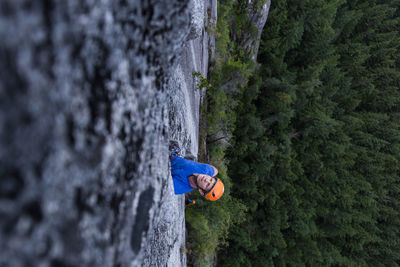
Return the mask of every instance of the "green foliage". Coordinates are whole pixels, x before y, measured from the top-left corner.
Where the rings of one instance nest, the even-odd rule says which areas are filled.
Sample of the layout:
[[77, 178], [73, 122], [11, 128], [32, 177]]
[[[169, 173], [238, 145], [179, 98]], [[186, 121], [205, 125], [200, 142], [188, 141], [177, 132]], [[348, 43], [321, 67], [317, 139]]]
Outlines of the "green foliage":
[[211, 154], [212, 163], [219, 171], [218, 177], [222, 180], [225, 186], [224, 196], [217, 201], [212, 203], [195, 194], [192, 198], [196, 200], [196, 205], [186, 209], [186, 220], [188, 228], [188, 235], [187, 246], [189, 249], [189, 261], [195, 261], [203, 266], [207, 266], [212, 263], [217, 249], [221, 245], [228, 245], [227, 238], [229, 228], [236, 224], [242, 223], [245, 219], [246, 206], [242, 204], [239, 200], [235, 199], [230, 196], [230, 192], [232, 185], [229, 177], [226, 176], [227, 169], [223, 158], [224, 154], [220, 149], [216, 148]]
[[224, 60], [229, 57], [230, 53], [231, 43], [229, 35], [230, 33], [230, 21], [232, 14], [232, 9], [233, 1], [224, 1], [224, 3], [218, 2], [218, 15], [216, 29], [217, 30], [215, 43], [216, 53], [215, 58], [216, 64]]
[[215, 140], [221, 140], [218, 145], [227, 146], [231, 137], [235, 121], [235, 113], [243, 86], [246, 85], [256, 66], [254, 61], [251, 59], [249, 51], [241, 51], [239, 57], [236, 49], [241, 45], [231, 37], [233, 32], [237, 32], [233, 28], [234, 21], [243, 14], [243, 8], [235, 1], [225, 1], [222, 3], [218, 3], [218, 13], [215, 61], [213, 63], [212, 70], [209, 74], [209, 84], [207, 90], [207, 108], [206, 115], [208, 139], [208, 143], [214, 143]]
[[192, 208], [186, 210], [186, 221], [188, 226], [188, 230], [196, 233], [191, 235], [187, 242], [187, 246], [189, 250], [189, 254], [195, 253], [195, 257], [200, 264], [205, 266], [210, 263], [206, 260], [208, 256], [214, 257], [214, 249], [217, 242], [216, 237], [212, 232], [208, 224], [210, 222], [203, 213], [199, 210]]
[[[400, 191], [400, 33], [400, 1], [381, 1], [309, 0], [305, 1], [277, 0], [272, 4], [258, 57], [261, 64], [258, 72], [252, 72], [236, 97], [235, 119], [233, 137], [225, 157], [228, 163], [228, 176], [232, 179], [231, 196], [247, 206], [246, 220], [229, 228], [228, 245], [219, 252], [219, 266], [397, 266], [400, 261], [400, 202], [398, 198]], [[233, 18], [234, 37], [245, 36], [243, 16]], [[236, 53], [235, 59], [244, 60], [240, 53], [233, 44], [230, 53]]]
[[199, 72], [193, 72], [193, 76], [194, 76], [197, 82], [197, 88], [198, 90], [207, 89], [210, 85], [204, 75], [205, 74], [203, 74]]

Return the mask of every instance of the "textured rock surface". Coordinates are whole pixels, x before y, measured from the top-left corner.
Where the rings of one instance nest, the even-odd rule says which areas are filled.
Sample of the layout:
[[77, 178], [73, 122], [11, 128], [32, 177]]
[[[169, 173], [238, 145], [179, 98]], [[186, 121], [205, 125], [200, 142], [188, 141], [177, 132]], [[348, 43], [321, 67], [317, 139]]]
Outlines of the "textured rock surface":
[[[188, 40], [196, 39], [200, 37], [202, 33], [204, 26], [204, 1], [194, 0], [196, 1], [189, 1], [189, 6], [191, 11], [190, 28], [190, 32], [188, 38]], [[201, 14], [201, 16], [198, 15]]]
[[261, 34], [267, 20], [271, 2], [271, 0], [265, 0], [259, 3], [248, 0], [246, 8], [248, 11], [248, 18], [251, 24], [255, 26], [255, 32], [251, 29], [248, 31], [243, 33], [239, 36], [237, 36], [238, 40], [237, 40], [242, 48], [243, 49], [249, 52], [254, 61], [258, 60], [257, 59], [257, 55], [259, 47]]
[[[183, 155], [197, 159], [198, 145], [199, 109], [201, 98], [201, 92], [197, 88], [197, 84], [192, 72], [196, 71], [206, 75], [208, 67], [208, 36], [204, 29], [203, 19], [206, 12], [203, 4], [201, 9], [190, 9], [191, 13], [191, 20], [190, 24], [191, 30], [196, 29], [201, 29], [198, 37], [192, 39], [190, 38], [184, 43], [177, 64], [171, 67], [171, 72], [168, 77], [166, 86], [169, 97], [168, 101], [169, 105], [169, 138], [175, 140], [181, 145]], [[162, 198], [159, 210], [159, 214], [153, 228], [149, 233], [150, 244], [146, 249], [143, 264], [146, 266], [186, 266], [185, 247], [185, 225], [183, 196], [174, 196], [173, 191], [172, 180], [168, 179], [162, 193]], [[192, 6], [197, 4], [192, 2]]]
[[260, 7], [255, 7], [250, 0], [249, 3], [249, 20], [256, 26], [257, 30], [257, 38], [255, 42], [248, 44], [251, 46], [252, 56], [253, 60], [256, 61], [260, 42], [261, 34], [267, 20], [271, 3], [271, 0], [266, 0], [264, 4]]
[[[218, 10], [217, 5], [217, 0], [210, 0], [208, 1], [207, 10], [207, 14], [208, 22], [207, 27], [211, 28], [215, 28], [217, 23], [218, 14], [217, 13]], [[209, 42], [208, 45], [210, 52], [209, 62], [213, 61], [215, 57], [215, 36], [211, 34], [209, 38]]]
[[[163, 1], [92, 1], [88, 0], [60, 1], [53, 0], [35, 1], [22, 1], [3, 0], [0, 4], [0, 114], [0, 266], [133, 266], [144, 265], [177, 266], [186, 262], [182, 247], [184, 236], [183, 198], [174, 196], [168, 168], [167, 145], [169, 138], [178, 139], [189, 153], [197, 153], [196, 135], [186, 126], [195, 125], [194, 116], [168, 119], [177, 112], [183, 114], [199, 103], [191, 94], [176, 87], [180, 65], [178, 60], [183, 48], [191, 46], [185, 42], [192, 31], [194, 40], [202, 26], [193, 21], [188, 2], [175, 0]], [[179, 227], [182, 234], [178, 236], [172, 225]], [[179, 94], [188, 94], [181, 101]]]

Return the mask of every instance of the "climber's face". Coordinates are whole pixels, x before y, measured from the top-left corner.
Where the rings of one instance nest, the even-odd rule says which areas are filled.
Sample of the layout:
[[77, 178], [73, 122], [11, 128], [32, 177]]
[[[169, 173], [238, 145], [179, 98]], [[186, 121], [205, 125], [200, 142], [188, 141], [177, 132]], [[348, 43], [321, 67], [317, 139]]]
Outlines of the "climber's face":
[[208, 175], [202, 174], [198, 174], [197, 177], [197, 183], [199, 187], [199, 189], [201, 189], [206, 192], [210, 191], [214, 185], [216, 181], [216, 179]]

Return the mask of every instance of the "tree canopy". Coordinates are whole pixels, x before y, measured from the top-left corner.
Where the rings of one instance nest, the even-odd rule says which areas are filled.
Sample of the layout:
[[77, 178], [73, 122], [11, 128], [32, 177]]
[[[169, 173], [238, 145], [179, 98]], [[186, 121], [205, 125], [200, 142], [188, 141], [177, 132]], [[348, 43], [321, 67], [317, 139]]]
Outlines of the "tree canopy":
[[219, 253], [219, 264], [229, 266], [394, 266], [400, 265], [400, 27], [400, 0], [394, 0], [328, 0], [274, 0], [263, 33], [258, 58], [259, 66], [237, 97], [236, 117], [232, 144], [227, 153], [229, 161], [228, 175], [233, 183], [229, 195], [240, 200], [247, 208], [245, 221], [230, 228], [226, 246]]

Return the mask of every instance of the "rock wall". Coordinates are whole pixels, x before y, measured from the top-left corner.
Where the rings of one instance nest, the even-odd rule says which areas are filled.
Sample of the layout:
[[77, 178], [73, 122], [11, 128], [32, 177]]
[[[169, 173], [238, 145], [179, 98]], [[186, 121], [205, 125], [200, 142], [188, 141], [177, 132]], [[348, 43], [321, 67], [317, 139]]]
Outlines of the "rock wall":
[[[182, 155], [188, 158], [197, 159], [199, 138], [199, 109], [202, 91], [198, 90], [197, 78], [196, 80], [192, 72], [200, 72], [207, 76], [208, 62], [209, 55], [208, 50], [209, 37], [205, 29], [205, 19], [207, 6], [203, 0], [192, 0], [189, 6], [190, 14], [190, 33], [185, 41], [182, 45], [182, 50], [176, 65], [170, 67], [171, 71], [168, 77], [167, 90], [169, 96], [168, 100], [169, 124], [169, 135], [170, 139], [177, 141], [182, 149]], [[145, 252], [145, 258], [143, 262], [144, 266], [186, 266], [186, 242], [184, 203], [184, 195], [173, 195], [172, 179], [169, 179], [163, 189], [161, 202], [159, 208], [159, 213], [149, 234], [150, 243]]]
[[[170, 68], [175, 64], [190, 31], [190, 12], [188, 2], [176, 0], [153, 1], [105, 0], [101, 1], [81, 0], [62, 1], [56, 0], [31, 1], [2, 0], [0, 7], [0, 146], [0, 266], [136, 266], [141, 265], [150, 242], [148, 235], [153, 230], [168, 182], [168, 98], [167, 87]], [[169, 231], [160, 228], [156, 231]]]
[[263, 29], [267, 20], [271, 3], [271, 0], [265, 0], [265, 3], [260, 7], [255, 8], [255, 7], [250, 0], [248, 5], [249, 7], [249, 12], [248, 16], [251, 23], [253, 23], [257, 29], [257, 39], [252, 42], [249, 43], [249, 52], [251, 49], [252, 53], [252, 57], [254, 61], [257, 61], [257, 56], [260, 43], [260, 40]]
[[251, 0], [248, 0], [245, 8], [247, 11], [248, 19], [251, 25], [254, 25], [254, 29], [249, 29], [248, 31], [244, 32], [239, 36], [234, 36], [234, 37], [241, 47], [250, 54], [254, 61], [256, 61], [260, 42], [261, 34], [267, 20], [271, 3], [271, 0], [264, 0], [260, 2], [256, 2]]

